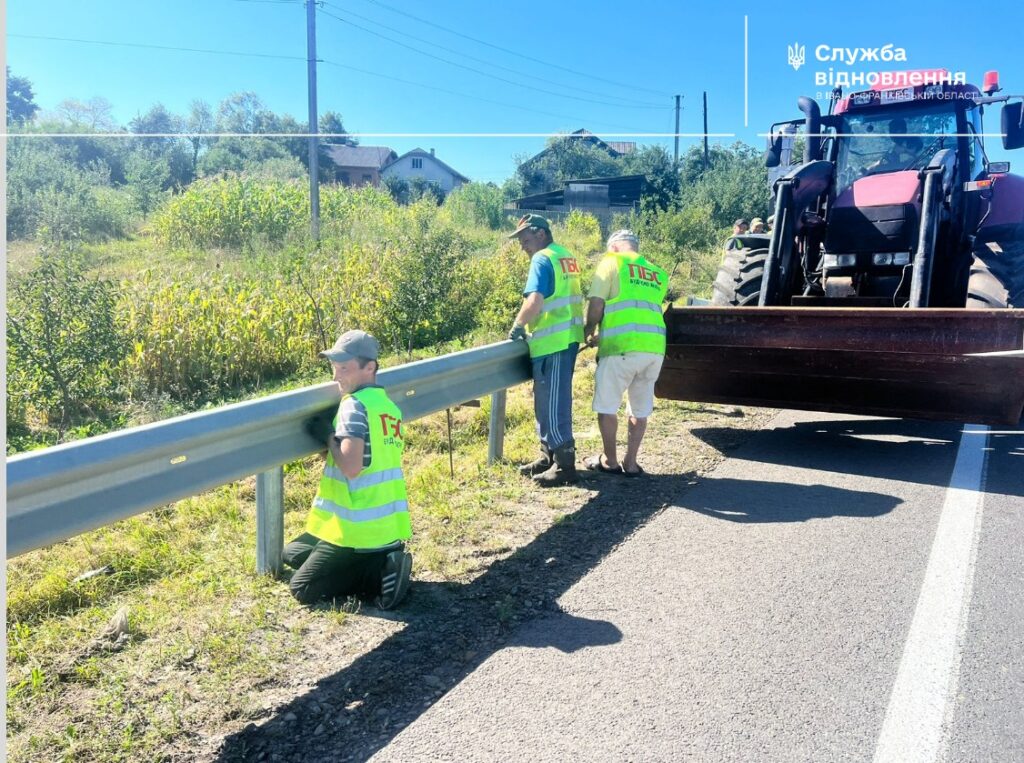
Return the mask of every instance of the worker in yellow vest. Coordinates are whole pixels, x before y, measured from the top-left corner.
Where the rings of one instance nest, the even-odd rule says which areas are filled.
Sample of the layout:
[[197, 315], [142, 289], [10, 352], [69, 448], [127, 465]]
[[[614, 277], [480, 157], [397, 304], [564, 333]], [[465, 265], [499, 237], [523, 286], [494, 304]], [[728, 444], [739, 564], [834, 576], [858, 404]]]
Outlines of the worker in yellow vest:
[[402, 464], [404, 441], [401, 412], [376, 382], [379, 352], [378, 340], [363, 331], [355, 330], [343, 333], [331, 349], [319, 353], [331, 362], [334, 377], [343, 397], [333, 421], [315, 417], [308, 425], [311, 436], [328, 447], [325, 467], [306, 525], [305, 532], [285, 547], [283, 561], [296, 570], [290, 581], [290, 591], [301, 603], [308, 604], [323, 598], [353, 595], [369, 600], [382, 609], [392, 609], [399, 604], [409, 589], [412, 557], [404, 548], [404, 542], [412, 536]]
[[[622, 473], [631, 478], [645, 473], [637, 462], [638, 452], [653, 408], [655, 383], [660, 373], [666, 346], [666, 331], [662, 308], [668, 289], [668, 273], [638, 253], [638, 237], [630, 230], [618, 230], [608, 238], [608, 252], [598, 265], [588, 297], [585, 331], [587, 346], [598, 346], [598, 362], [593, 409], [597, 416], [603, 444], [603, 453], [587, 460], [587, 468], [608, 473]], [[627, 450], [621, 463], [617, 457], [617, 415], [623, 396], [628, 391], [628, 421]]]
[[579, 345], [583, 340], [583, 300], [580, 281], [580, 268], [572, 253], [554, 242], [548, 220], [538, 214], [528, 214], [521, 218], [516, 229], [508, 238], [516, 238], [531, 260], [522, 306], [508, 335], [510, 340], [526, 340], [532, 363], [535, 418], [540, 439], [541, 457], [519, 469], [524, 475], [531, 476], [538, 485], [548, 487], [575, 483], [579, 479], [575, 464], [575, 442], [572, 429], [572, 382]]

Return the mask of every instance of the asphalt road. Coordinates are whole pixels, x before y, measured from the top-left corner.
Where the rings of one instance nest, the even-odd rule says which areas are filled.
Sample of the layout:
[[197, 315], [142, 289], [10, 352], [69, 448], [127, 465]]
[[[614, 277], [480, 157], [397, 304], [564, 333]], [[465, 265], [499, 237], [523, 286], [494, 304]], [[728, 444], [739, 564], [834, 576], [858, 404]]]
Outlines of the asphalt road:
[[[962, 426], [786, 412], [697, 485], [686, 490], [559, 598], [560, 610], [532, 620], [373, 756], [376, 761], [697, 760], [760, 761], [887, 760], [1024, 760], [1024, 432], [962, 434]], [[975, 466], [981, 489], [970, 487]]]

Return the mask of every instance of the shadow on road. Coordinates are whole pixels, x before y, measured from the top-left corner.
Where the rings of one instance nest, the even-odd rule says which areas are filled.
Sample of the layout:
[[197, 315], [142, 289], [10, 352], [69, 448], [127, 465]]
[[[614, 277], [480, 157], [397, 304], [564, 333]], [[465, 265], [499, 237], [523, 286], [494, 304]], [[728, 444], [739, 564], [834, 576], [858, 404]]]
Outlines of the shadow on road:
[[[506, 646], [550, 647], [569, 652], [617, 643], [623, 635], [612, 623], [569, 615], [559, 609], [556, 600], [615, 548], [696, 481], [695, 473], [633, 480], [597, 474], [587, 477], [586, 486], [599, 491], [580, 508], [539, 535], [533, 542], [493, 564], [479, 577], [466, 584], [413, 582], [409, 599], [396, 614], [405, 627], [340, 671], [319, 681], [309, 692], [276, 709], [272, 717], [259, 726], [252, 724], [223, 740], [216, 754], [216, 761], [367, 760], [496, 651]], [[518, 628], [525, 622], [544, 624], [549, 619], [552, 627]]]
[[[763, 437], [744, 450], [742, 458], [751, 461], [926, 484], [947, 485], [956, 453], [962, 428], [960, 424], [893, 419], [824, 419], [800, 422], [771, 430], [771, 438]], [[718, 450], [728, 449], [736, 432], [722, 426], [692, 429], [692, 434]]]
[[[822, 419], [774, 429], [770, 439], [763, 437], [756, 440], [741, 455], [745, 460], [829, 471], [941, 486], [948, 486], [964, 425], [953, 423], [895, 419]], [[1019, 476], [1024, 459], [1024, 430], [992, 428], [988, 436], [989, 462], [987, 492], [1024, 497], [1024, 479]], [[724, 427], [706, 427], [692, 429], [692, 434], [719, 450], [729, 450], [736, 435], [735, 430]], [[1023, 462], [1015, 467], [1002, 466], [1017, 461]]]
[[684, 496], [679, 503], [682, 508], [729, 521], [744, 523], [769, 523], [798, 522], [839, 516], [868, 518], [880, 516], [893, 510], [902, 501], [894, 496], [880, 493], [848, 490], [819, 484], [809, 485], [741, 480], [729, 478], [709, 478], [702, 481], [698, 488]]
[[1024, 498], [1024, 431], [995, 430], [989, 436], [988, 443], [990, 450], [985, 489], [988, 494], [1000, 494], [1012, 497]]

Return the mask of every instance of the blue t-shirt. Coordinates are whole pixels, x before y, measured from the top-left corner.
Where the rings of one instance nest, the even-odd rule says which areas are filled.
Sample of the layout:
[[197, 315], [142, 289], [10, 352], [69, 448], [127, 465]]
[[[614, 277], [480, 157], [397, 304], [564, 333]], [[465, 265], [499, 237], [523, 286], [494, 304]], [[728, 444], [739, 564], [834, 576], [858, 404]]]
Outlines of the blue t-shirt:
[[531, 293], [538, 292], [546, 299], [553, 295], [555, 287], [555, 275], [553, 266], [550, 258], [546, 253], [538, 252], [532, 256], [526, 285], [523, 292], [524, 297]]

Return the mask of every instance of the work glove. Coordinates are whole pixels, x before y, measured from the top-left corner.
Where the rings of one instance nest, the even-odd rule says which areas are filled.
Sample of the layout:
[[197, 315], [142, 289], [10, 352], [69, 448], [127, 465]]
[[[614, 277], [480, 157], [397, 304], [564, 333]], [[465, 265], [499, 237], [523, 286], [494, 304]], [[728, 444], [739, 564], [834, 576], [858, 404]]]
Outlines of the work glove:
[[325, 411], [305, 421], [305, 426], [306, 430], [311, 437], [319, 443], [325, 445], [330, 437], [334, 434], [333, 416], [330, 411]]
[[508, 339], [513, 341], [520, 340], [527, 340], [527, 333], [525, 327], [517, 323], [515, 323], [508, 334]]

